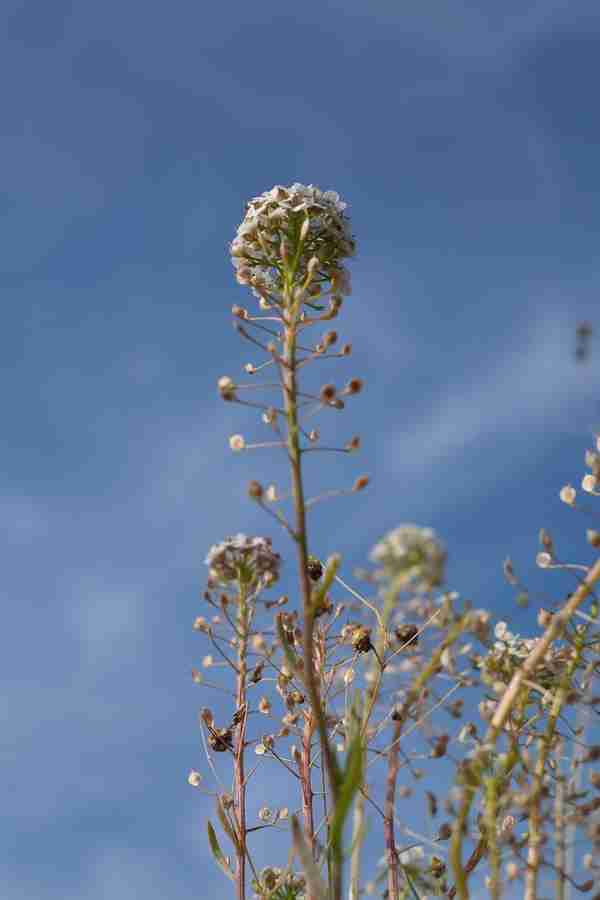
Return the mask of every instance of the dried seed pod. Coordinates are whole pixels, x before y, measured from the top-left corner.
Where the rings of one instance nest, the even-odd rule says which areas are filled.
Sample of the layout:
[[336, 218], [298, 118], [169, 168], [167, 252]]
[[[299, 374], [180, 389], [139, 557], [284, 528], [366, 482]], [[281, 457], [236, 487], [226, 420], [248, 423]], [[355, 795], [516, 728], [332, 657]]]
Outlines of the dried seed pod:
[[224, 752], [233, 748], [233, 738], [231, 729], [227, 728], [228, 729], [211, 729], [208, 738], [208, 742], [211, 748], [216, 752]]
[[351, 642], [354, 649], [360, 653], [367, 653], [372, 649], [371, 636], [371, 629], [365, 626], [359, 625], [354, 628]]
[[419, 627], [415, 624], [401, 624], [396, 627], [394, 633], [400, 644], [405, 644], [410, 643], [415, 646], [418, 644], [419, 634]]
[[261, 484], [257, 480], [253, 480], [249, 482], [247, 490], [249, 497], [256, 500], [260, 500], [263, 495], [263, 488]]
[[312, 581], [316, 582], [320, 580], [323, 574], [323, 567], [320, 561], [315, 557], [309, 554], [307, 565], [307, 570], [308, 574]]

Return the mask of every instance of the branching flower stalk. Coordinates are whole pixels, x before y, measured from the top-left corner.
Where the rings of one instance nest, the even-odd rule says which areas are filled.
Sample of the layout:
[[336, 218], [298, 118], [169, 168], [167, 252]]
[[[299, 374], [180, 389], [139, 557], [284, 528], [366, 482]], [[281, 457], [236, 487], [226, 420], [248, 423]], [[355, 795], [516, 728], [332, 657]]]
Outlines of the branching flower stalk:
[[402, 704], [394, 713], [393, 717], [395, 724], [392, 743], [389, 749], [384, 814], [384, 836], [388, 869], [388, 892], [389, 900], [399, 900], [400, 892], [399, 861], [396, 846], [394, 826], [394, 812], [399, 749], [403, 727], [413, 707], [418, 701], [422, 691], [439, 671], [443, 654], [467, 631], [469, 620], [469, 612], [452, 624], [443, 640], [435, 650], [424, 668], [413, 681]]

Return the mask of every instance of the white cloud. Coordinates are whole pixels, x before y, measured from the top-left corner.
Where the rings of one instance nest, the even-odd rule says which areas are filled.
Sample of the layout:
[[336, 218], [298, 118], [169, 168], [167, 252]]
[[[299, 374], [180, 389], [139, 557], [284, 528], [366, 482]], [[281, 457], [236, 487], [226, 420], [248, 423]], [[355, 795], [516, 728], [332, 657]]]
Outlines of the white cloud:
[[[582, 377], [582, 369], [575, 364], [572, 354], [574, 323], [554, 310], [550, 314], [536, 322], [528, 334], [515, 334], [515, 345], [507, 352], [493, 359], [495, 349], [492, 336], [483, 336], [490, 340], [488, 370], [468, 373], [463, 381], [453, 383], [440, 395], [435, 407], [422, 418], [409, 420], [386, 438], [385, 468], [397, 472], [426, 471], [434, 465], [458, 458], [463, 451], [489, 444], [495, 436], [514, 435], [515, 441], [527, 431], [529, 438], [538, 432], [581, 433], [582, 428], [593, 429], [595, 423], [589, 416], [598, 389], [593, 380]], [[510, 467], [510, 460], [503, 460], [504, 474]]]

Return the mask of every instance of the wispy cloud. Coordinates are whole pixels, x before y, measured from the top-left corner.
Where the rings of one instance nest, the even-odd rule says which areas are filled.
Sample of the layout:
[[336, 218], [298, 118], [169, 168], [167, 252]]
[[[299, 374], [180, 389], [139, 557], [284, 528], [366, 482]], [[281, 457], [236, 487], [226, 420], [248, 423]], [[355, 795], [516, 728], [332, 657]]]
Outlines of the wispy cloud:
[[[425, 472], [436, 464], [450, 462], [463, 452], [485, 445], [499, 436], [513, 435], [517, 437], [525, 428], [532, 438], [534, 432], [553, 430], [562, 433], [581, 433], [582, 423], [591, 428], [595, 425], [589, 417], [597, 391], [594, 383], [584, 377], [572, 359], [573, 323], [567, 317], [554, 312], [536, 321], [528, 333], [516, 337], [516, 343], [509, 351], [492, 358], [486, 368], [468, 374], [464, 381], [451, 383], [439, 397], [435, 406], [422, 418], [414, 417], [387, 438], [386, 469], [397, 472]], [[510, 465], [510, 460], [504, 460], [504, 473]]]

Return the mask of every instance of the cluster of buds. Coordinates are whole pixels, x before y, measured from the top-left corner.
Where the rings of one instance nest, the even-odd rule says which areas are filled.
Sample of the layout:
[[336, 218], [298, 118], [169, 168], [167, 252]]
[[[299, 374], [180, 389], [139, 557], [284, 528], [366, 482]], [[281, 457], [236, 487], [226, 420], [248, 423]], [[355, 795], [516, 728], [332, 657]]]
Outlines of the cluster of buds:
[[413, 588], [427, 590], [442, 583], [446, 558], [445, 550], [432, 528], [422, 528], [412, 524], [402, 525], [391, 531], [380, 541], [376, 544], [371, 553], [371, 560], [381, 566], [378, 576], [392, 579], [402, 579]]
[[323, 191], [313, 186], [296, 183], [289, 187], [276, 186], [247, 203], [246, 213], [230, 249], [237, 281], [250, 286], [254, 294], [267, 304], [283, 305], [284, 275], [292, 269], [296, 283], [300, 285], [305, 299], [322, 295], [324, 286], [329, 286], [332, 297], [338, 299], [350, 293], [350, 277], [341, 260], [354, 254], [355, 246], [348, 220], [344, 213], [346, 206], [335, 191]]
[[233, 537], [229, 537], [220, 543], [211, 547], [205, 561], [209, 568], [209, 581], [221, 584], [236, 582], [255, 588], [268, 586], [279, 579], [281, 559], [279, 554], [273, 551], [270, 538], [260, 537], [248, 537], [242, 533]]

